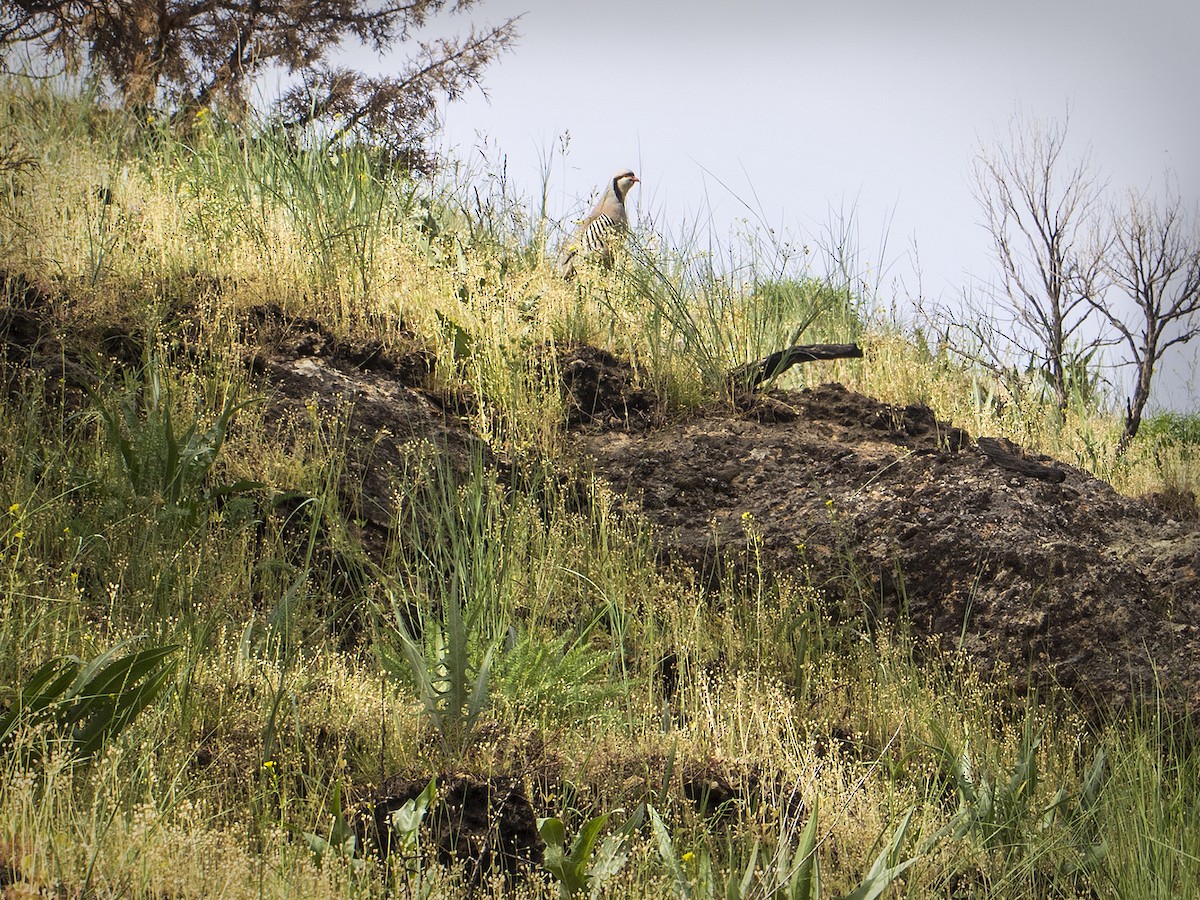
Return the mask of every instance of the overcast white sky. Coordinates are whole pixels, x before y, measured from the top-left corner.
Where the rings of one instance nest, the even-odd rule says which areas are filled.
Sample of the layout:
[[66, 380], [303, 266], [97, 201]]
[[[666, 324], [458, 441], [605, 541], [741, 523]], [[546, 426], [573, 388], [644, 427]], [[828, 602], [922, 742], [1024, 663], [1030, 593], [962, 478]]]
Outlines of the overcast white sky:
[[[1200, 8], [1198, 0], [1010, 0], [984, 3], [971, 0], [892, 0], [689, 2], [484, 0], [465, 17], [451, 17], [437, 28], [454, 31], [520, 14], [521, 43], [484, 76], [489, 100], [475, 93], [445, 109], [444, 140], [462, 156], [474, 156], [482, 135], [489, 140], [488, 159], [506, 158], [509, 181], [534, 196], [551, 156], [551, 214], [577, 214], [593, 188], [622, 166], [633, 166], [644, 182], [632, 197], [631, 215], [676, 229], [711, 210], [719, 235], [747, 211], [715, 178], [752, 204], [757, 199], [768, 224], [811, 241], [839, 208], [855, 209], [863, 260], [886, 271], [882, 290], [903, 296], [917, 292], [913, 241], [919, 249], [922, 290], [927, 297], [949, 301], [995, 276], [987, 238], [970, 192], [969, 169], [980, 140], [992, 144], [1018, 109], [1035, 117], [1061, 119], [1070, 108], [1069, 148], [1080, 155], [1088, 146], [1114, 197], [1127, 186], [1160, 187], [1164, 168], [1171, 167], [1189, 204], [1200, 197]], [[1194, 407], [1198, 344], [1177, 353], [1161, 399], [1179, 407]], [[561, 134], [571, 136], [566, 158], [555, 155]]]

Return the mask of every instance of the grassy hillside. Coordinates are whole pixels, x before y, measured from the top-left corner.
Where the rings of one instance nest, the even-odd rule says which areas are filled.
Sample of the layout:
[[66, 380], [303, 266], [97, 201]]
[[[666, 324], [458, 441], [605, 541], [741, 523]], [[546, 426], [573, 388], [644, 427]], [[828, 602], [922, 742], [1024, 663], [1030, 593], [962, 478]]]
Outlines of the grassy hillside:
[[[354, 829], [381, 785], [474, 783], [526, 797], [549, 847], [602, 823], [572, 859], [545, 855], [553, 876], [483, 874], [481, 892], [536, 897], [584, 893], [588, 861], [601, 897], [1192, 896], [1200, 892], [1195, 731], [1154, 705], [1086, 722], [1063, 697], [1022, 695], [907, 637], [833, 610], [805, 573], [761, 571], [711, 587], [658, 562], [652, 533], [568, 463], [556, 350], [587, 342], [631, 361], [668, 418], [723, 399], [725, 371], [796, 341], [859, 341], [866, 357], [788, 374], [784, 386], [829, 379], [892, 403], [923, 403], [973, 434], [997, 434], [1087, 469], [1130, 495], [1200, 490], [1195, 420], [1162, 418], [1119, 460], [1117, 418], [1086, 408], [1060, 419], [875, 316], [855, 271], [828, 278], [764, 240], [707, 252], [642, 233], [624, 270], [560, 281], [551, 262], [557, 229], [485, 172], [429, 184], [381, 169], [369, 155], [198, 117], [181, 130], [112, 112], [82, 97], [10, 79], [0, 95], [0, 327], [6, 388], [0, 404], [0, 883], [16, 897], [44, 892], [104, 896], [462, 896], [472, 867], [439, 858], [416, 803], [391, 820], [395, 854], [386, 866]], [[405, 472], [394, 474], [394, 530], [381, 552], [366, 551], [347, 493], [347, 418], [312, 405], [296, 421], [278, 422], [255, 367], [255, 319], [268, 309], [395, 358], [418, 351], [431, 362], [425, 384], [482, 441], [457, 461], [415, 441]]]

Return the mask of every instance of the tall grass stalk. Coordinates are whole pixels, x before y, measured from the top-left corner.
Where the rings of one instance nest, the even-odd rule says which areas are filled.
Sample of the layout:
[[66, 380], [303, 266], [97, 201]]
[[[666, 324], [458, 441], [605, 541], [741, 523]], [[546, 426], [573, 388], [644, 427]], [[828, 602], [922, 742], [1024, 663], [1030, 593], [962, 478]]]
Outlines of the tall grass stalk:
[[801, 272], [791, 273], [788, 252], [778, 243], [756, 238], [746, 246], [723, 248], [719, 245], [678, 249], [661, 243], [656, 252], [635, 243], [630, 264], [623, 273], [627, 310], [620, 301], [610, 301], [616, 322], [635, 325], [629, 333], [643, 335], [646, 345], [634, 347], [635, 357], [645, 353], [647, 368], [660, 391], [670, 384], [699, 381], [701, 395], [727, 391], [729, 373], [736, 367], [798, 343], [823, 341], [849, 342], [857, 338], [859, 330], [854, 298], [849, 291]]

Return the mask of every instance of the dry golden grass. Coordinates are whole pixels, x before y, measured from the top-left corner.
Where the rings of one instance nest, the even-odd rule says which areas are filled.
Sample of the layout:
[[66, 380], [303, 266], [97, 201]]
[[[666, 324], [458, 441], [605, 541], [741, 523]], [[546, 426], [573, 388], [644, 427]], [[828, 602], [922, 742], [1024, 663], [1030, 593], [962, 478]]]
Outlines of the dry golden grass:
[[[745, 863], [754, 841], [796, 840], [813, 805], [820, 801], [819, 855], [828, 896], [854, 887], [906, 809], [916, 807], [910, 850], [954, 820], [959, 800], [938, 761], [934, 723], [1006, 778], [1020, 747], [1022, 722], [992, 689], [931, 650], [829, 624], [818, 591], [798, 581], [713, 598], [656, 570], [646, 534], [618, 515], [600, 487], [588, 517], [533, 504], [508, 510], [521, 591], [505, 597], [510, 620], [548, 638], [577, 633], [603, 610], [587, 641], [609, 664], [576, 715], [538, 714], [508, 697], [460, 759], [446, 760], [410, 690], [382, 679], [372, 653], [338, 651], [307, 599], [295, 622], [272, 623], [281, 598], [294, 583], [317, 596], [323, 587], [298, 577], [277, 530], [166, 532], [144, 508], [110, 521], [98, 500], [79, 500], [89, 479], [117, 478], [97, 429], [61, 430], [51, 446], [18, 397], [0, 401], [4, 444], [19, 448], [39, 434], [46, 465], [1, 451], [0, 634], [6, 643], [2, 678], [15, 685], [36, 660], [71, 651], [86, 657], [140, 630], [183, 646], [171, 688], [94, 763], [69, 763], [46, 730], [21, 734], [0, 762], [0, 868], [5, 896], [258, 897], [385, 896], [382, 870], [372, 859], [316, 861], [297, 831], [329, 829], [335, 784], [360, 801], [385, 773], [425, 777], [438, 770], [546, 776], [581, 799], [575, 818], [652, 801], [665, 813], [687, 873], [698, 878], [700, 855], [712, 849], [719, 875]], [[370, 230], [370, 257], [323, 256], [316, 203], [257, 191], [251, 146], [214, 131], [207, 139], [134, 152], [77, 102], [10, 87], [14, 104], [0, 104], [0, 118], [37, 160], [0, 185], [1, 266], [49, 292], [62, 330], [119, 322], [156, 334], [173, 310], [197, 311], [200, 365], [168, 371], [179, 420], [253, 391], [241, 362], [237, 322], [246, 310], [267, 303], [345, 334], [401, 347], [415, 332], [437, 356], [436, 383], [481, 398], [470, 425], [511, 454], [553, 454], [561, 447], [563, 410], [552, 365], [554, 349], [588, 341], [633, 361], [679, 410], [712, 398], [682, 336], [656, 347], [647, 300], [618, 276], [590, 272], [570, 285], [557, 278], [545, 249], [502, 234], [475, 240], [464, 212], [418, 185], [419, 203], [405, 209], [388, 193]], [[993, 384], [895, 329], [865, 323], [864, 358], [788, 375], [781, 387], [831, 379], [890, 403], [924, 403], [974, 435], [998, 435], [1088, 469], [1128, 493], [1200, 488], [1200, 462], [1191, 447], [1134, 447], [1125, 461], [1114, 457], [1119, 422], [1112, 414], [1069, 412], [1064, 423], [1037, 409], [1020, 409]], [[339, 422], [322, 420], [287, 446], [268, 436], [260, 407], [245, 407], [214, 471], [224, 482], [251, 479], [328, 500], [344, 453]], [[1041, 896], [1040, 855], [1070, 856], [1030, 823], [1029, 856], [1012, 863], [968, 840], [938, 842], [905, 877], [906, 896], [947, 896], [954, 874], [997, 896]], [[709, 764], [762, 779], [764, 805], [733, 829], [701, 818], [684, 797], [683, 778]], [[1038, 757], [1043, 777], [1025, 803], [1041, 810], [1059, 788], [1077, 790], [1094, 737], [1068, 714], [1035, 711], [1047, 733]], [[649, 832], [634, 841], [629, 861], [601, 896], [675, 896]], [[786, 610], [826, 623], [796, 685]], [[654, 666], [668, 650], [685, 658], [675, 696], [664, 704]], [[723, 287], [733, 308], [715, 316], [735, 330], [759, 328], [739, 287]], [[1155, 840], [1170, 843], [1197, 835], [1194, 821], [1156, 819]], [[453, 874], [430, 867], [430, 897], [461, 896]], [[554, 897], [555, 886], [532, 879], [515, 896]], [[727, 335], [730, 346], [751, 356], [755, 345], [740, 332]], [[22, 763], [30, 748], [44, 753], [36, 767]], [[563, 683], [549, 692], [566, 698], [577, 686]], [[88, 520], [110, 524], [81, 537]]]

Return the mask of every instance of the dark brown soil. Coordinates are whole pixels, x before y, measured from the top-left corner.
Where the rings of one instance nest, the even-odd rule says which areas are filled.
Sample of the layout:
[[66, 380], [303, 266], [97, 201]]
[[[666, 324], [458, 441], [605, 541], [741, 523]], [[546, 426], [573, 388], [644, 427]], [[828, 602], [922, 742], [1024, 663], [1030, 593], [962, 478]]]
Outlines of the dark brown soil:
[[[503, 776], [478, 779], [466, 776], [449, 776], [437, 778], [435, 798], [422, 823], [424, 845], [433, 847], [440, 863], [461, 869], [468, 884], [480, 884], [495, 871], [507, 877], [526, 873], [541, 860], [542, 846], [533, 809], [519, 780]], [[386, 860], [397, 850], [391, 822], [392, 815], [426, 788], [427, 782], [397, 778], [385, 782], [370, 806], [370, 816], [363, 824], [368, 841]]]
[[573, 348], [560, 356], [559, 363], [562, 384], [568, 403], [568, 426], [572, 428], [589, 427], [602, 428], [647, 426], [654, 420], [657, 403], [651, 394], [637, 386], [633, 366], [606, 351], [588, 346]]
[[1126, 498], [1083, 471], [1053, 460], [1029, 457], [1006, 441], [981, 439], [980, 444], [922, 407], [897, 408], [830, 384], [796, 393], [774, 392], [744, 411], [716, 410], [648, 430], [616, 428], [576, 432], [574, 448], [639, 511], [655, 523], [666, 552], [708, 578], [720, 577], [746, 546], [743, 516], [750, 516], [761, 537], [761, 560], [768, 570], [804, 578], [834, 595], [846, 595], [849, 581], [879, 601], [878, 612], [890, 619], [907, 616], [915, 633], [935, 636], [948, 648], [962, 647], [985, 671], [1003, 663], [1020, 680], [1055, 681], [1072, 689], [1085, 708], [1110, 708], [1160, 689], [1173, 708], [1200, 710], [1200, 532], [1194, 517], [1170, 517], [1159, 505]]
[[[632, 367], [607, 352], [583, 346], [560, 357], [575, 455], [627, 497], [627, 507], [655, 523], [666, 557], [712, 579], [746, 546], [743, 517], [749, 514], [761, 535], [762, 562], [770, 571], [805, 578], [835, 597], [848, 594], [848, 582], [880, 601], [871, 614], [910, 619], [913, 630], [965, 651], [986, 671], [1001, 664], [1020, 681], [1057, 682], [1071, 689], [1087, 709], [1108, 709], [1159, 689], [1172, 707], [1195, 712], [1200, 705], [1200, 531], [1184, 499], [1134, 501], [1073, 466], [1029, 455], [1003, 439], [974, 439], [922, 406], [894, 407], [832, 384], [796, 393], [774, 392], [745, 409], [715, 407], [682, 421], [665, 421], [657, 401], [638, 385]], [[363, 481], [365, 519], [382, 530], [388, 495], [381, 493], [416, 437], [422, 435], [460, 460], [473, 441], [449, 404], [419, 385], [419, 367], [397, 365], [365, 370], [325, 343], [324, 356], [297, 353], [295, 340], [265, 354], [264, 368], [282, 404], [353, 404], [352, 426], [372, 450], [353, 470]]]
[[395, 509], [395, 485], [420, 453], [435, 453], [456, 471], [466, 471], [474, 454], [486, 463], [490, 458], [489, 448], [469, 431], [459, 415], [467, 409], [466, 402], [428, 387], [434, 359], [415, 336], [408, 335], [408, 345], [389, 351], [377, 342], [351, 342], [338, 339], [314, 319], [287, 319], [277, 308], [269, 307], [252, 310], [250, 338], [259, 348], [248, 361], [267, 389], [268, 417], [283, 432], [311, 428], [311, 407], [318, 411], [324, 421], [342, 420], [345, 425], [343, 495], [365, 550], [373, 556], [381, 557]]

